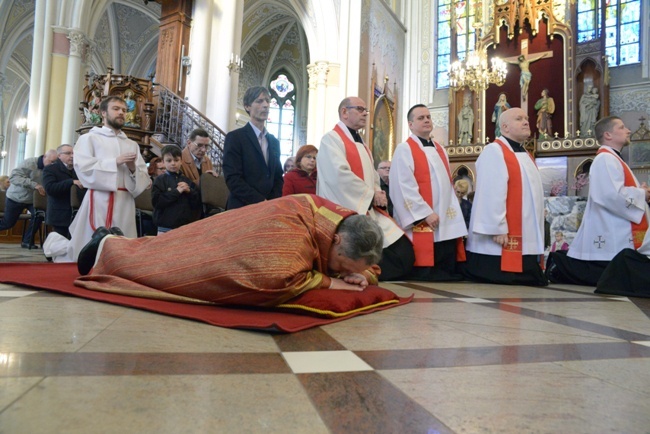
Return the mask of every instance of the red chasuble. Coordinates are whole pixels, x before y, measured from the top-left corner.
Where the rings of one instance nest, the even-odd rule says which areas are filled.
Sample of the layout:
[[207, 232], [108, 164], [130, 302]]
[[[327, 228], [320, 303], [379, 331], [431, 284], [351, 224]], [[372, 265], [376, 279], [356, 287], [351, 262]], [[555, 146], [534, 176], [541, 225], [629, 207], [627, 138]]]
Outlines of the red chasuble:
[[[431, 175], [427, 158], [423, 150], [413, 138], [409, 137], [407, 141], [410, 148], [414, 162], [414, 176], [418, 185], [419, 192], [421, 196], [429, 206], [433, 210], [433, 194], [431, 186]], [[435, 265], [434, 254], [434, 230], [423, 221], [412, 228], [413, 236], [413, 244], [416, 259], [414, 265], [419, 266], [431, 267]], [[436, 143], [435, 148], [444, 164], [450, 183], [452, 182], [450, 169], [442, 146]], [[465, 252], [461, 237], [457, 239], [457, 261], [465, 261]]]
[[508, 174], [506, 205], [506, 219], [508, 226], [508, 242], [506, 246], [502, 248], [501, 270], [508, 272], [523, 272], [522, 237], [522, 209], [523, 193], [521, 169], [517, 158], [514, 152], [501, 140], [497, 139], [496, 141], [502, 148]]
[[[336, 229], [342, 220], [354, 212], [317, 196], [305, 195], [292, 195], [230, 211], [180, 227], [161, 236], [132, 239], [121, 237], [107, 237], [96, 265], [90, 274], [77, 279], [74, 284], [89, 289], [166, 300], [205, 304], [261, 306], [275, 306], [311, 289], [328, 288], [332, 280], [327, 276], [329, 255]], [[368, 280], [372, 285], [377, 280]]]
[[[636, 250], [642, 245], [644, 238], [649, 226], [647, 215], [644, 215], [640, 223], [631, 222], [631, 228], [634, 246]], [[621, 163], [625, 175], [624, 184], [627, 187], [637, 187], [634, 176], [629, 167], [618, 155], [606, 148], [600, 148], [596, 154], [607, 153], [615, 156]]]

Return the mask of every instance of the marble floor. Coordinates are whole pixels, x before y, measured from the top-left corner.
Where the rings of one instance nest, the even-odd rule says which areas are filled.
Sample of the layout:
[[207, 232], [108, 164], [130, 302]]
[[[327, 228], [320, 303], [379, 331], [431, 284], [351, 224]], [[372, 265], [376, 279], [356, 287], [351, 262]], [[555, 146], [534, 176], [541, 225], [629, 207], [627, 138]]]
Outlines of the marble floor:
[[[415, 293], [415, 300], [408, 305], [289, 335], [280, 335], [219, 328], [192, 321], [10, 285], [0, 285], [0, 433], [460, 433], [650, 433], [650, 300], [595, 296], [591, 288], [557, 284], [546, 288], [510, 287], [483, 284], [394, 282], [381, 285], [405, 296]], [[0, 244], [0, 274], [3, 262], [44, 261], [42, 253]]]

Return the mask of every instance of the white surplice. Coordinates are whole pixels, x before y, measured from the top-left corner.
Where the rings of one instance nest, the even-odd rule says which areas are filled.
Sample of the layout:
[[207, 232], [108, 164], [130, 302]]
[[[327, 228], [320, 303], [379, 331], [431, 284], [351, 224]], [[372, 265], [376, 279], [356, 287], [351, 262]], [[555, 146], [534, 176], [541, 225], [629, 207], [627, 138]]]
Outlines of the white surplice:
[[[413, 223], [422, 220], [434, 212], [439, 216], [440, 222], [434, 233], [435, 242], [459, 238], [468, 234], [459, 202], [456, 196], [445, 165], [437, 150], [432, 147], [424, 147], [417, 135], [411, 134], [411, 138], [423, 149], [428, 161], [433, 200], [433, 208], [430, 207], [420, 193], [414, 172], [414, 161], [410, 146], [407, 142], [398, 144], [393, 155], [389, 177], [390, 196], [393, 203], [394, 218], [412, 241], [412, 231]], [[445, 151], [445, 158], [448, 164], [448, 158]]]
[[[644, 189], [639, 187], [638, 180], [634, 179], [637, 187], [626, 187], [624, 183], [625, 177], [621, 160], [611, 153], [607, 152], [598, 154], [595, 158], [590, 169], [589, 184], [589, 194], [584, 214], [576, 236], [569, 249], [568, 256], [581, 260], [594, 261], [609, 261], [620, 251], [625, 248], [634, 248], [632, 237], [631, 222], [639, 223], [646, 213], [647, 208]], [[610, 149], [615, 153], [612, 148], [602, 146]]]
[[345, 145], [337, 132], [333, 130], [325, 134], [321, 140], [317, 161], [317, 195], [350, 209], [362, 215], [368, 214], [376, 221], [383, 231], [385, 248], [397, 241], [404, 233], [391, 218], [377, 212], [371, 208], [376, 191], [381, 191], [378, 174], [375, 169], [369, 149], [362, 143], [355, 142], [346, 125], [339, 121], [338, 125], [356, 146], [361, 160], [365, 180], [353, 173], [346, 157]]
[[[477, 179], [476, 184], [476, 191], [472, 207], [468, 239], [466, 249], [475, 253], [498, 256], [502, 255], [502, 246], [493, 241], [493, 235], [507, 234], [509, 230], [506, 218], [506, 201], [508, 174], [502, 148], [496, 143], [490, 143], [483, 149], [476, 162]], [[527, 255], [537, 255], [544, 253], [544, 229], [543, 220], [544, 198], [542, 181], [538, 170], [528, 153], [524, 152], [515, 152], [521, 171], [523, 196], [522, 201], [522, 254]], [[512, 149], [504, 136], [499, 137], [508, 147]]]
[[[106, 221], [110, 192], [114, 193], [113, 213], [111, 226], [119, 227], [128, 238], [138, 237], [135, 221], [135, 205], [134, 198], [143, 192], [151, 183], [145, 163], [140, 153], [139, 146], [122, 131], [117, 136], [112, 129], [105, 127], [95, 127], [79, 138], [74, 148], [74, 168], [80, 181], [88, 190], [76, 215], [70, 226], [71, 241], [55, 233], [51, 233], [44, 244], [44, 253], [56, 262], [75, 262], [81, 249], [90, 241], [93, 231], [90, 222], [91, 217], [95, 228], [106, 225]], [[131, 174], [126, 165], [117, 165], [116, 158], [127, 152], [135, 152], [137, 156], [135, 173]], [[91, 195], [93, 196], [92, 217], [90, 203]]]

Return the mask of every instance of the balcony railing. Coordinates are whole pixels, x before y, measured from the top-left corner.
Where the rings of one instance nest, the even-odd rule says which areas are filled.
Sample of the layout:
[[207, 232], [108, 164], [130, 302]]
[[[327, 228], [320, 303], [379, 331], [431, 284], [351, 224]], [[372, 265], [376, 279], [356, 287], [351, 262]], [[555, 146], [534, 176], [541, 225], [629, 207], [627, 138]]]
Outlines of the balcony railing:
[[156, 84], [154, 92], [157, 102], [154, 131], [156, 136], [162, 136], [165, 143], [174, 143], [184, 148], [191, 132], [198, 127], [207, 131], [211, 141], [211, 147], [207, 154], [212, 161], [216, 172], [222, 174], [223, 153], [225, 134], [222, 130], [186, 101], [164, 86]]

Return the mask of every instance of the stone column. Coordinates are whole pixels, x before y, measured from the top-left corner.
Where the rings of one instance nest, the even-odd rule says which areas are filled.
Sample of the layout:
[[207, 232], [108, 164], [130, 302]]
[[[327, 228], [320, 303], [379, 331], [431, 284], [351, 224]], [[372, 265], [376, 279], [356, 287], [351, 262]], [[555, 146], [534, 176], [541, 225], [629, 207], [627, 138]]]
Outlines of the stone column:
[[[6, 77], [4, 73], [0, 72], [0, 152], [4, 151], [7, 152], [6, 156], [8, 156], [8, 149], [5, 149], [5, 140], [9, 135], [9, 129], [15, 126], [11, 124], [7, 124], [6, 117], [4, 109], [4, 96]], [[0, 174], [7, 174], [7, 160], [9, 159], [4, 156], [0, 159]]]
[[186, 86], [186, 97], [188, 102], [198, 110], [202, 112], [206, 112], [207, 94], [205, 87], [210, 80], [209, 62], [212, 37], [212, 26], [214, 10], [214, 0], [195, 0], [194, 4], [192, 25], [189, 49], [190, 57], [192, 64], [190, 73], [187, 77]]
[[324, 112], [327, 108], [327, 81], [329, 69], [329, 63], [324, 61], [318, 61], [307, 66], [309, 81], [309, 105], [307, 131], [307, 143], [311, 143], [318, 144], [324, 132], [332, 128], [335, 125], [325, 125], [325, 120], [328, 115]]
[[243, 13], [243, 0], [221, 0], [216, 2], [220, 13], [218, 17], [214, 17], [212, 22], [213, 30], [212, 38], [219, 42], [211, 46], [209, 63], [210, 77], [202, 86], [207, 86], [206, 116], [222, 129], [226, 130], [235, 125], [235, 113], [239, 75], [239, 68], [228, 69], [232, 57], [241, 57], [241, 40]]
[[36, 0], [35, 9], [34, 28], [34, 32], [32, 54], [32, 59], [37, 59], [37, 61], [32, 61], [32, 68], [30, 78], [30, 88], [28, 112], [29, 129], [26, 140], [26, 149], [25, 156], [28, 157], [34, 156], [34, 152], [36, 145], [36, 127], [40, 113], [40, 102], [39, 98], [41, 81], [42, 67], [44, 63], [43, 48], [45, 42], [46, 16], [47, 0]]
[[75, 29], [71, 29], [67, 37], [70, 43], [69, 54], [67, 65], [66, 90], [63, 111], [63, 127], [61, 137], [61, 144], [74, 144], [76, 139], [76, 134], [75, 130], [79, 124], [79, 110], [80, 90], [82, 82], [80, 80], [82, 58], [87, 50], [88, 43], [85, 35], [80, 31]]
[[[228, 112], [226, 115], [227, 123], [221, 128], [226, 128], [226, 131], [236, 128], [236, 114], [240, 72], [238, 67], [237, 70], [231, 71], [230, 78], [230, 95], [228, 108]], [[236, 0], [234, 25], [233, 34], [233, 52], [240, 53], [240, 58], [243, 54], [241, 51], [241, 45], [244, 8], [244, 0]]]

